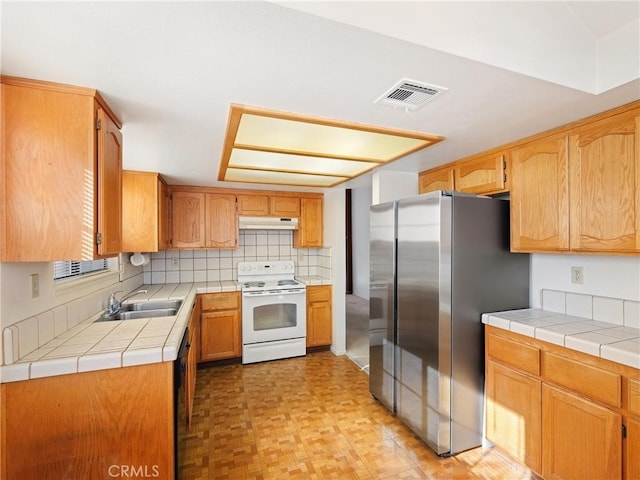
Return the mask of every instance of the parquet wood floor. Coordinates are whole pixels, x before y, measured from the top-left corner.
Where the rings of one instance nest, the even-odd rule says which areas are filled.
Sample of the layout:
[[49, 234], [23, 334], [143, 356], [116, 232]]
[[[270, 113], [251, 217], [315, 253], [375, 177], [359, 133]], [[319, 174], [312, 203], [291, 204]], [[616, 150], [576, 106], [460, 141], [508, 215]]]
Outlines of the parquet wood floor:
[[526, 469], [515, 464], [495, 450], [479, 448], [448, 458], [437, 457], [425, 444], [370, 396], [368, 389], [368, 376], [345, 356], [336, 356], [329, 352], [318, 352], [302, 357], [248, 365], [217, 366], [198, 370], [192, 431], [188, 435], [188, 454], [181, 467], [182, 478], [192, 480], [209, 479], [224, 480], [247, 479], [255, 480], [288, 479], [407, 479], [457, 479], [520, 480], [537, 478]]

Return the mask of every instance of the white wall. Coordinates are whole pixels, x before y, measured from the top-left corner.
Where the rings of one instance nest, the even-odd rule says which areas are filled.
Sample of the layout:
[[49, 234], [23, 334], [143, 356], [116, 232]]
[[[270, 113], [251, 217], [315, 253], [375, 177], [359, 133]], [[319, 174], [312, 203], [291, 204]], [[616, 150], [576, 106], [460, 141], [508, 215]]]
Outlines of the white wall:
[[331, 247], [332, 251], [331, 259], [332, 263], [333, 303], [333, 343], [331, 349], [336, 355], [346, 355], [346, 264], [346, 260], [345, 197], [345, 192], [342, 188], [324, 191], [324, 244]]
[[[0, 263], [0, 283], [2, 287], [0, 291], [0, 330], [24, 319], [90, 294], [101, 291], [107, 292], [105, 298], [105, 308], [108, 292], [115, 290], [132, 290], [143, 283], [142, 268], [132, 267], [128, 261], [128, 256], [123, 256], [125, 262], [123, 278], [127, 283], [121, 286], [120, 275], [116, 272], [98, 277], [88, 277], [80, 281], [75, 281], [72, 286], [67, 282], [60, 282], [56, 284], [53, 279], [53, 263], [44, 262]], [[39, 275], [39, 295], [36, 299], [31, 297], [31, 276], [34, 272]]]
[[362, 298], [369, 299], [369, 209], [371, 204], [372, 192], [371, 187], [360, 188], [352, 189], [352, 238], [353, 272], [353, 294]]
[[375, 172], [372, 176], [372, 189], [371, 204], [377, 204], [408, 197], [418, 194], [418, 173], [388, 171], [384, 171]]
[[[531, 262], [531, 285], [530, 294], [532, 307], [540, 308], [541, 304], [541, 288], [552, 289], [570, 292], [640, 301], [640, 258], [634, 257], [591, 255], [575, 255], [533, 254]], [[584, 270], [584, 283], [580, 285], [571, 283], [571, 266], [581, 266]]]

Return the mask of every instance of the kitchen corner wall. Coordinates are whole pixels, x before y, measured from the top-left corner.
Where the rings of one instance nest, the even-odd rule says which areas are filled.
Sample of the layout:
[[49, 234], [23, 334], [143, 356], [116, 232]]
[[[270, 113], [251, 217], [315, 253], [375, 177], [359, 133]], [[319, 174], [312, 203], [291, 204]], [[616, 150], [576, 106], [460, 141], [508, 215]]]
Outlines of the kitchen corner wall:
[[237, 262], [253, 261], [293, 260], [296, 266], [296, 276], [318, 276], [331, 280], [331, 248], [297, 249], [293, 246], [293, 231], [283, 230], [241, 230], [239, 234], [239, 247], [235, 249], [217, 249], [169, 250], [153, 253], [150, 262], [144, 266], [144, 284], [171, 283], [180, 283], [237, 280]]
[[[119, 255], [119, 272], [101, 273], [70, 281], [53, 281], [53, 262], [0, 263], [0, 332], [9, 326], [17, 325], [22, 343], [40, 345], [53, 331], [56, 335], [73, 326], [83, 318], [88, 318], [105, 308], [109, 294], [116, 290], [123, 291], [132, 291], [143, 283], [142, 268], [132, 266], [129, 261], [129, 255]], [[39, 296], [34, 299], [31, 295], [31, 274], [39, 274]], [[2, 343], [0, 340], [0, 364], [4, 358]]]
[[[535, 308], [541, 308], [541, 289], [555, 290], [636, 301], [640, 301], [640, 257], [620, 256], [545, 254], [531, 254], [531, 279], [530, 294], [531, 306]], [[571, 283], [571, 266], [583, 267], [584, 279], [583, 285]]]

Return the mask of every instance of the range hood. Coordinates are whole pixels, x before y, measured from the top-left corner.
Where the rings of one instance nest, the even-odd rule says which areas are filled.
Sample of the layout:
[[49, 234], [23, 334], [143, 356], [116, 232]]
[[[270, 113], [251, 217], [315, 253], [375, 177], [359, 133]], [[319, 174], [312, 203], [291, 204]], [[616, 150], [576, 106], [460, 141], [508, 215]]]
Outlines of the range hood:
[[238, 216], [239, 229], [265, 229], [294, 230], [298, 229], [298, 218], [284, 217]]

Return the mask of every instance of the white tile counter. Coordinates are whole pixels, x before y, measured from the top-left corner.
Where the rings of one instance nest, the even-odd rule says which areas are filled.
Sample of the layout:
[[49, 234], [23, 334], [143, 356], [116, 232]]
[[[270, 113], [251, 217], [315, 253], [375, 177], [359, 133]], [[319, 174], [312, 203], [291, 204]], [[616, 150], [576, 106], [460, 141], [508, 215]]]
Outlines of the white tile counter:
[[307, 286], [322, 285], [331, 285], [333, 282], [329, 279], [317, 275], [315, 276], [296, 276], [295, 279]]
[[[136, 294], [124, 303], [135, 301], [168, 300], [182, 299], [183, 303], [176, 316], [138, 319], [104, 321], [96, 322], [102, 312], [98, 312], [86, 319], [81, 318], [77, 324], [54, 336], [52, 332], [47, 343], [38, 342], [38, 335], [42, 336], [37, 327], [25, 328], [21, 323], [5, 328], [3, 334], [5, 364], [0, 367], [0, 382], [4, 383], [51, 376], [153, 363], [173, 361], [177, 358], [177, 352], [185, 331], [196, 294], [240, 291], [241, 287], [237, 281], [212, 281], [208, 282], [143, 285], [135, 290], [146, 289], [147, 293]], [[306, 285], [322, 285], [331, 284], [331, 280], [318, 276], [295, 277]], [[28, 319], [24, 326], [30, 326]]]
[[551, 343], [636, 368], [640, 368], [640, 328], [631, 327], [542, 309], [525, 309], [494, 313], [486, 313], [482, 315], [482, 323], [533, 338]]
[[211, 282], [155, 285], [143, 285], [137, 289], [146, 289], [147, 293], [136, 294], [125, 302], [138, 301], [183, 299], [183, 303], [176, 316], [96, 322], [101, 312], [95, 314], [56, 336], [37, 348], [37, 332], [35, 345], [26, 353], [20, 355], [20, 347], [31, 343], [18, 338], [21, 332], [24, 336], [25, 331], [17, 326], [8, 327], [3, 332], [5, 357], [14, 359], [0, 367], [0, 379], [1, 383], [58, 375], [161, 362], [174, 361], [177, 357], [178, 349], [188, 323], [190, 312], [197, 293], [211, 293], [240, 290], [239, 283], [232, 281], [215, 281]]

